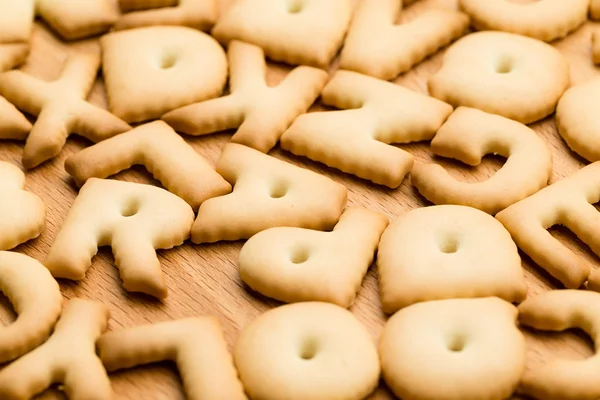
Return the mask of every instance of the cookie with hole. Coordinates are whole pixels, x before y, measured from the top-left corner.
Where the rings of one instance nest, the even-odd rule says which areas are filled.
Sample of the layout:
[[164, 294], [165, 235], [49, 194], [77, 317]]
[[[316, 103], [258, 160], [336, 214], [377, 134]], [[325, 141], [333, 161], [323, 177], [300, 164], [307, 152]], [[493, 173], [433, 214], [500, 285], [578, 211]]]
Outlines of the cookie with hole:
[[517, 387], [525, 369], [525, 338], [516, 325], [518, 311], [514, 305], [495, 297], [472, 299], [451, 299], [431, 301], [415, 304], [400, 310], [387, 321], [380, 338], [379, 351], [384, 379], [395, 395], [404, 400], [500, 400], [509, 398]]
[[217, 41], [210, 36], [198, 30], [182, 26], [149, 26], [109, 33], [100, 39], [103, 52], [103, 71], [109, 108], [112, 113], [130, 123], [146, 121], [159, 118], [165, 113], [182, 106], [216, 97], [221, 94], [227, 79], [227, 60], [223, 50]]
[[218, 19], [212, 31], [212, 35], [225, 45], [234, 39], [260, 46], [271, 60], [288, 63], [294, 65], [300, 64], [323, 68], [328, 67], [342, 45], [352, 14], [352, 5], [350, 0], [313, 1], [309, 0], [235, 0]]
[[231, 41], [228, 48], [228, 55], [230, 75], [229, 82], [229, 95], [182, 107], [164, 114], [161, 118], [178, 131], [190, 135], [203, 135], [230, 129], [237, 129], [231, 139], [232, 142], [242, 144], [266, 153], [275, 146], [283, 133], [299, 115], [305, 113], [318, 97], [329, 77], [325, 71], [310, 66], [297, 66], [275, 87], [269, 86], [266, 81], [267, 66], [263, 51], [260, 47], [238, 41]]
[[[570, 329], [579, 329], [589, 336], [597, 348], [600, 338], [600, 293], [581, 290], [550, 290], [529, 298], [519, 306], [519, 321], [521, 325], [539, 331], [561, 332]], [[600, 365], [600, 355], [596, 352], [593, 356], [580, 360], [559, 358], [555, 359], [535, 368], [528, 369], [525, 373], [519, 388], [519, 392], [538, 399], [559, 400], [592, 400], [600, 398], [600, 384], [596, 378]]]
[[464, 14], [453, 10], [433, 9], [423, 13], [414, 19], [397, 25], [394, 20], [403, 8], [403, 0], [382, 0], [374, 2], [369, 0], [362, 0], [355, 11], [341, 53], [340, 68], [355, 71], [382, 79], [389, 80], [409, 70], [415, 65], [466, 33], [469, 23], [469, 18]]
[[411, 182], [424, 197], [435, 204], [455, 204], [473, 207], [493, 215], [512, 204], [529, 196], [546, 186], [552, 174], [552, 153], [545, 142], [535, 131], [520, 123], [503, 117], [467, 107], [458, 107], [437, 132], [431, 143], [431, 151], [438, 156], [455, 159], [474, 167], [480, 164], [484, 156], [488, 154], [499, 155], [506, 158], [506, 162], [499, 171], [483, 182], [469, 183], [454, 179], [441, 165], [431, 163], [416, 164], [411, 172]]
[[459, 0], [459, 6], [461, 10], [470, 16], [472, 25], [479, 30], [491, 30], [508, 32], [531, 37], [542, 41], [549, 42], [566, 37], [571, 32], [575, 30], [585, 23], [587, 19], [590, 0], [574, 0], [566, 2], [562, 0], [552, 0], [521, 2], [517, 2], [510, 0], [489, 0], [485, 1], [475, 0]]
[[269, 228], [286, 226], [318, 230], [331, 230], [338, 221], [347, 202], [347, 188], [327, 177], [267, 155], [251, 148], [239, 144], [229, 143], [224, 148], [215, 170], [224, 177], [233, 187], [232, 193], [206, 200], [200, 207], [192, 229], [192, 241], [197, 244], [217, 242], [223, 240], [232, 241], [249, 238], [259, 232]]
[[202, 202], [210, 198], [223, 195], [231, 192], [231, 185], [221, 177], [201, 155], [170, 127], [162, 121], [154, 121], [139, 126], [129, 131], [96, 144], [68, 157], [65, 162], [65, 170], [74, 178], [77, 185], [82, 186], [90, 177], [105, 178], [136, 165], [142, 165], [171, 192], [182, 198], [196, 211]]
[[110, 245], [122, 280], [124, 289], [130, 292], [142, 292], [161, 299], [166, 298], [168, 293], [160, 263], [155, 249], [169, 249], [183, 243], [189, 236], [194, 217], [193, 209], [182, 199], [163, 189], [150, 185], [106, 179], [90, 178], [81, 188], [49, 251], [44, 263], [54, 277], [75, 280], [83, 279], [99, 246]]
[[351, 306], [366, 274], [373, 261], [380, 237], [390, 221], [385, 215], [360, 207], [354, 206], [346, 209], [332, 232], [323, 232], [300, 228], [286, 227], [271, 228], [258, 233], [250, 238], [241, 249], [238, 261], [241, 279], [252, 289], [266, 296], [285, 302], [316, 301], [330, 302], [346, 308]]
[[30, 399], [56, 384], [64, 385], [64, 391], [70, 400], [109, 400], [113, 398], [109, 379], [100, 359], [96, 354], [95, 343], [107, 327], [109, 316], [109, 309], [103, 303], [79, 298], [73, 298], [67, 302], [51, 336], [44, 344], [0, 370], [0, 398], [8, 400], [21, 400]]
[[105, 333], [97, 342], [98, 353], [107, 370], [111, 372], [161, 361], [173, 361], [176, 365], [182, 380], [184, 390], [189, 400], [217, 399], [228, 400], [243, 400], [247, 399], [233, 363], [220, 323], [215, 317], [205, 316], [203, 317], [188, 318], [138, 326]]
[[[214, 24], [217, 18], [217, 4], [215, 0], [178, 0], [180, 1], [147, 0], [143, 1], [137, 0], [132, 1], [126, 0], [120, 2], [122, 11], [124, 8], [135, 12], [129, 12], [122, 15], [116, 22], [113, 28], [116, 30], [130, 29], [144, 26], [171, 25], [187, 26], [198, 30], [209, 31]], [[127, 4], [128, 2], [136, 4]]]
[[456, 205], [443, 205], [419, 208], [404, 213], [391, 223], [382, 235], [377, 258], [380, 290], [383, 312], [390, 314], [414, 303], [453, 298], [466, 298], [495, 296], [510, 302], [519, 302], [526, 298], [527, 287], [517, 247], [504, 227], [493, 217], [474, 208]]
[[329, 400], [334, 399], [357, 400], [366, 398], [378, 385], [380, 373], [380, 364], [375, 343], [366, 329], [350, 311], [330, 303], [318, 302], [303, 302], [277, 307], [266, 312], [242, 328], [234, 347], [234, 361], [249, 397], [253, 399], [274, 400], [284, 399], [295, 400]]
[[563, 284], [566, 288], [575, 289], [583, 285], [589, 276], [591, 282], [598, 282], [600, 278], [600, 270], [595, 270], [590, 277], [591, 263], [582, 257], [578, 256], [550, 234], [547, 230], [555, 225], [562, 225], [570, 230], [596, 254], [600, 256], [600, 214], [593, 205], [600, 201], [600, 162], [595, 162], [580, 169], [571, 175], [550, 185], [531, 196], [513, 204], [496, 215], [497, 219], [505, 226], [520, 249], [525, 253], [538, 265]]
[[321, 99], [324, 104], [341, 109], [332, 111], [312, 112], [299, 116], [283, 134], [280, 143], [282, 148], [297, 155], [306, 157], [342, 171], [390, 188], [397, 188], [402, 182], [413, 166], [414, 159], [411, 154], [390, 144], [417, 142], [431, 139], [452, 111], [452, 107], [448, 104], [428, 96], [417, 93], [398, 85], [356, 72], [340, 70], [336, 72], [321, 94]]
[[428, 82], [429, 94], [456, 107], [465, 106], [496, 114], [527, 124], [537, 121], [553, 113], [559, 99], [570, 84], [569, 65], [559, 50], [544, 42], [531, 38], [511, 33], [495, 31], [483, 31], [467, 35], [452, 44], [444, 54], [442, 67], [432, 75]]

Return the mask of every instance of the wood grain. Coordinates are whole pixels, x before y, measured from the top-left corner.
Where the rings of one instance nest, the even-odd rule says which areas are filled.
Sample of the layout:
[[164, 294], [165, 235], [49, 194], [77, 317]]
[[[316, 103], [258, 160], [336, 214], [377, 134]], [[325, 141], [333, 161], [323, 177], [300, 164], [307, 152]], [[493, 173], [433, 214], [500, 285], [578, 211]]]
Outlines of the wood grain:
[[[142, 324], [193, 316], [210, 314], [218, 316], [223, 325], [228, 343], [232, 346], [240, 329], [262, 313], [279, 304], [249, 291], [240, 280], [236, 264], [239, 251], [243, 243], [239, 242], [204, 245], [187, 244], [168, 251], [158, 251], [169, 290], [169, 297], [162, 303], [146, 296], [134, 295], [123, 291], [110, 249], [102, 248], [94, 259], [85, 279], [79, 282], [61, 280], [60, 285], [65, 298], [82, 297], [101, 301], [109, 306], [112, 314], [109, 329], [113, 330]], [[77, 193], [75, 185], [63, 168], [65, 157], [91, 144], [83, 139], [71, 137], [59, 157], [27, 173], [27, 189], [41, 196], [47, 206], [47, 227], [40, 237], [15, 249], [39, 260], [44, 259]], [[397, 191], [383, 188], [307, 160], [295, 157], [277, 148], [269, 153], [276, 157], [321, 173], [347, 186], [349, 190], [349, 204], [358, 204], [387, 214], [393, 221], [400, 213], [429, 204], [411, 187], [408, 177]], [[110, 375], [116, 399], [183, 399], [176, 370], [172, 364], [164, 363]], [[593, 353], [585, 337], [576, 333], [544, 334], [525, 332], [528, 346], [527, 363], [529, 369], [555, 357], [583, 358]], [[68, 51], [78, 51], [79, 46], [95, 45], [94, 41], [67, 45], [58, 41], [42, 24], [37, 24], [32, 40], [32, 54], [23, 69], [35, 76], [48, 80], [56, 77]], [[570, 62], [573, 83], [579, 83], [599, 74], [592, 63], [590, 37], [595, 25], [589, 22], [565, 39], [553, 43]], [[553, 116], [531, 126], [552, 148], [554, 171], [551, 178], [553, 182], [571, 174], [584, 165], [583, 160], [568, 150], [556, 130]], [[381, 310], [375, 265], [367, 275], [352, 311], [368, 328], [376, 341], [386, 319]], [[492, 175], [502, 164], [502, 159], [488, 156], [480, 166], [473, 168], [433, 157], [426, 143], [398, 146], [411, 152], [419, 163], [435, 160], [447, 168], [454, 177], [467, 181], [481, 181]], [[426, 84], [428, 77], [441, 66], [442, 50], [399, 78], [395, 82], [418, 92], [427, 93]], [[186, 137], [187, 142], [214, 164], [222, 148], [229, 140], [231, 132], [195, 138]], [[555, 287], [557, 283], [522, 254], [530, 295]], [[407, 8], [399, 20], [407, 20], [431, 7], [456, 8], [455, 0], [422, 0]], [[3, 141], [0, 145], [0, 159], [21, 166], [23, 142]], [[587, 248], [562, 229], [552, 229], [553, 234], [598, 266], [598, 260]], [[142, 168], [135, 168], [112, 177], [123, 180], [159, 184]], [[100, 76], [89, 98], [93, 104], [107, 107], [102, 80]], [[268, 79], [271, 84], [277, 83], [290, 68], [271, 64]], [[0, 319], [7, 323], [15, 318], [5, 298], [0, 298]], [[370, 399], [388, 399], [392, 397], [383, 384]], [[41, 399], [63, 398], [56, 389], [37, 397]]]

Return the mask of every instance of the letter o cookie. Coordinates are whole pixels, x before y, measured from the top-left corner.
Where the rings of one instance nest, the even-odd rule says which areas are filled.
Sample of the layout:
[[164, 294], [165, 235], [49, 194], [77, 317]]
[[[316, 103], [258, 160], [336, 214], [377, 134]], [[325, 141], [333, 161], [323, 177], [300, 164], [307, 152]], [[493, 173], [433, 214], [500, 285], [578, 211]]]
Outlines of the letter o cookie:
[[525, 343], [523, 335], [516, 326], [517, 309], [509, 303], [494, 297], [479, 299], [449, 299], [415, 304], [400, 311], [390, 318], [384, 328], [379, 347], [384, 379], [395, 394], [403, 400], [500, 400], [508, 398], [518, 385], [525, 368]]
[[570, 83], [569, 68], [567, 62], [559, 51], [553, 47], [535, 39], [506, 32], [484, 31], [468, 35], [459, 40], [448, 49], [444, 56], [442, 68], [429, 79], [428, 86], [431, 95], [454, 106], [467, 106], [503, 116], [527, 124], [540, 120], [553, 112], [559, 99]]
[[348, 310], [328, 303], [316, 302], [303, 302], [281, 306], [266, 312], [241, 331], [234, 350], [234, 360], [247, 393], [252, 399], [271, 400], [329, 400], [333, 399], [356, 400], [363, 399], [374, 390], [378, 383], [380, 372], [379, 360], [376, 347], [366, 329]]

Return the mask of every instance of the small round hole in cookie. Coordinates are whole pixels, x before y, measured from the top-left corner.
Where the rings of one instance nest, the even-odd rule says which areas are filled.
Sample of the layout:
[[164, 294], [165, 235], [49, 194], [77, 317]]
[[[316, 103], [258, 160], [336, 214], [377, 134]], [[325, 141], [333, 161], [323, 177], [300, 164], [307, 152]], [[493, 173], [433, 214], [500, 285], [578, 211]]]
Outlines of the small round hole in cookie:
[[318, 344], [317, 340], [313, 337], [309, 337], [304, 340], [301, 345], [299, 353], [299, 357], [304, 360], [309, 360], [313, 359], [316, 355], [318, 351]]
[[452, 351], [453, 352], [460, 352], [464, 350], [466, 343], [465, 339], [463, 335], [454, 335], [451, 339], [447, 345], [448, 350]]
[[270, 197], [276, 199], [284, 197], [287, 193], [288, 189], [287, 185], [283, 182], [279, 182], [270, 187]]
[[175, 66], [175, 65], [177, 61], [177, 57], [173, 54], [164, 54], [160, 61], [160, 68], [163, 69], [169, 69]]
[[512, 71], [513, 67], [513, 63], [511, 59], [506, 57], [500, 59], [498, 63], [496, 65], [496, 72], [499, 74], [504, 74], [509, 73]]
[[458, 241], [454, 238], [447, 238], [441, 242], [440, 247], [439, 247], [441, 252], [449, 254], [456, 253], [458, 250], [459, 245]]
[[288, 13], [292, 14], [296, 14], [301, 12], [303, 9], [303, 5], [301, 0], [289, 0], [287, 5], [287, 9]]
[[125, 217], [130, 217], [137, 214], [139, 210], [139, 204], [137, 200], [133, 200], [128, 202], [124, 205], [124, 206], [121, 211], [122, 216]]
[[303, 263], [307, 261], [309, 257], [309, 250], [303, 247], [298, 247], [293, 250], [290, 257], [291, 262], [295, 264], [299, 264]]

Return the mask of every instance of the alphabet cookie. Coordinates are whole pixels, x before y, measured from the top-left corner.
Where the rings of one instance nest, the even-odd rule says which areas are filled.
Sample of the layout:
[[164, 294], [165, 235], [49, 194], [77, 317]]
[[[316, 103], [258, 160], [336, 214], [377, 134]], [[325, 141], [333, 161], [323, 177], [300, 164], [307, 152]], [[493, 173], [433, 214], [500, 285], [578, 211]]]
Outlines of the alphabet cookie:
[[388, 145], [392, 143], [405, 143], [431, 139], [452, 111], [451, 106], [433, 98], [413, 92], [395, 84], [350, 71], [338, 71], [324, 89], [321, 98], [324, 104], [346, 110], [307, 113], [298, 117], [281, 138], [281, 147], [297, 155], [301, 155], [364, 179], [393, 188], [397, 188], [413, 166], [413, 156], [404, 150]]
[[191, 400], [216, 399], [246, 400], [243, 387], [240, 382], [219, 323], [214, 317], [200, 317], [165, 322], [149, 325], [139, 326], [105, 334], [98, 341], [99, 356], [109, 372], [145, 364], [168, 360], [175, 362], [180, 373], [187, 398]]
[[294, 0], [283, 2], [279, 0], [237, 0], [231, 4], [219, 18], [212, 32], [213, 36], [223, 43], [238, 40], [260, 46], [268, 57], [275, 61], [281, 61], [290, 64], [304, 64], [323, 68], [328, 66], [341, 46], [351, 18], [352, 8], [349, 0], [310, 1]]
[[324, 400], [337, 399], [356, 400], [363, 399], [374, 390], [378, 383], [380, 372], [380, 366], [376, 348], [367, 330], [348, 310], [328, 303], [312, 302], [303, 302], [281, 306], [266, 312], [242, 329], [235, 345], [234, 360], [247, 393], [252, 399], [275, 400], [285, 399], [294, 400]]
[[110, 400], [112, 396], [110, 382], [106, 372], [95, 351], [95, 343], [107, 326], [109, 312], [106, 306], [98, 302], [75, 298], [67, 303], [51, 337], [41, 346], [20, 358], [0, 371], [0, 398], [10, 400], [29, 399], [55, 384], [62, 384], [69, 400]]
[[337, 222], [347, 201], [347, 191], [346, 187], [324, 176], [282, 161], [245, 146], [231, 143], [226, 145], [215, 169], [234, 187], [233, 192], [227, 195], [210, 199], [204, 202], [199, 209], [197, 218], [192, 228], [192, 241], [197, 244], [224, 240], [233, 240], [246, 239], [263, 230], [274, 227], [285, 226], [321, 230], [331, 229]]
[[454, 204], [465, 205], [479, 209], [493, 215], [510, 205], [536, 192], [547, 185], [552, 172], [552, 155], [549, 148], [536, 132], [519, 122], [471, 108], [459, 106], [439, 130], [431, 142], [431, 149], [435, 155], [456, 159], [471, 166], [478, 166], [486, 154], [499, 154], [507, 159], [503, 167], [486, 181], [474, 183], [461, 182], [452, 178], [444, 168], [437, 164], [417, 164], [411, 173], [411, 182], [424, 197], [435, 204]]
[[223, 89], [227, 78], [227, 60], [224, 52], [216, 40], [204, 33], [188, 27], [176, 26], [153, 26], [114, 32], [103, 36], [100, 40], [103, 52], [103, 70], [109, 107], [112, 113], [128, 122], [140, 122], [159, 118], [165, 113], [179, 107], [219, 96]]
[[503, 31], [522, 35], [548, 42], [565, 37], [572, 31], [581, 26], [587, 19], [589, 0], [574, 0], [567, 2], [560, 0], [550, 0], [527, 2], [517, 2], [509, 0], [459, 0], [459, 8], [470, 16], [472, 25], [479, 30], [488, 30]]
[[396, 17], [401, 11], [403, 4], [402, 0], [381, 0], [377, 1], [361, 0], [355, 12], [341, 54], [340, 67], [387, 80], [395, 78], [399, 74], [407, 71], [413, 66], [459, 37], [463, 35], [469, 24], [469, 19], [465, 14], [454, 11], [434, 9], [424, 13], [412, 21], [401, 24], [395, 24]]
[[149, 185], [121, 181], [90, 178], [82, 187], [57, 236], [44, 263], [54, 277], [78, 280], [82, 280], [99, 246], [111, 245], [125, 290], [136, 292], [142, 292], [162, 299], [167, 296], [167, 290], [155, 249], [168, 249], [181, 244], [188, 238], [194, 217], [192, 209], [185, 201], [161, 188]]
[[[510, 206], [496, 215], [497, 219], [505, 226], [520, 249], [524, 252], [537, 264], [570, 289], [576, 289], [584, 283], [590, 274], [590, 265], [586, 260], [578, 257], [549, 233], [547, 229], [555, 225], [562, 225], [568, 228], [581, 240], [589, 246], [594, 253], [600, 255], [600, 227], [598, 223], [598, 212], [592, 205], [600, 200], [600, 162], [595, 162], [579, 170], [573, 174], [541, 190], [533, 195]], [[600, 283], [600, 271], [593, 273], [591, 279]]]
[[0, 289], [9, 299], [18, 315], [16, 321], [0, 330], [0, 362], [4, 363], [19, 357], [35, 348], [48, 338], [61, 312], [62, 304], [62, 297], [58, 284], [45, 267], [36, 260], [25, 255], [13, 252], [0, 251]]
[[272, 87], [268, 86], [266, 80], [266, 64], [263, 51], [260, 47], [233, 40], [229, 45], [228, 52], [230, 75], [229, 85], [231, 94], [223, 97], [185, 106], [165, 114], [162, 119], [179, 131], [191, 135], [202, 135], [229, 129], [237, 129], [231, 140], [235, 143], [243, 144], [266, 153], [275, 145], [283, 133], [300, 114], [305, 113], [317, 98], [329, 75], [323, 70], [306, 66], [300, 66], [292, 70], [279, 85]]
[[262, 294], [284, 302], [317, 301], [331, 302], [343, 307], [350, 307], [371, 264], [381, 235], [388, 224], [388, 218], [382, 214], [358, 207], [351, 207], [346, 210], [332, 232], [319, 232], [300, 228], [282, 227], [268, 229], [253, 236], [245, 243], [241, 250], [238, 263], [242, 280], [252, 288]]
[[36, 195], [25, 190], [25, 176], [19, 168], [7, 162], [0, 161], [0, 250], [9, 250], [31, 239], [38, 237], [45, 227], [46, 209], [44, 202]]
[[[557, 332], [572, 328], [578, 328], [587, 333], [596, 345], [600, 342], [600, 294], [581, 290], [550, 290], [528, 299], [519, 306], [519, 321], [521, 325], [544, 331], [553, 331]], [[600, 356], [597, 352], [591, 357], [584, 360], [561, 359], [553, 360], [535, 369], [526, 370], [520, 386], [520, 392], [539, 399], [558, 400], [593, 400], [600, 397], [600, 384], [596, 378], [600, 365]]]
[[381, 335], [379, 349], [384, 379], [395, 395], [404, 400], [474, 400], [478, 399], [501, 400], [509, 398], [517, 387], [525, 368], [525, 339], [515, 324], [517, 317], [517, 309], [509, 303], [494, 297], [478, 299], [453, 299], [433, 301], [416, 304], [399, 311], [388, 320]]
[[71, 54], [64, 64], [60, 77], [52, 82], [45, 82], [18, 70], [13, 70], [0, 74], [0, 94], [20, 109], [27, 113], [38, 117], [27, 139], [23, 154], [23, 165], [27, 168], [33, 168], [59, 154], [70, 134], [75, 133], [95, 142], [103, 140], [130, 129], [129, 125], [105, 110], [88, 103], [85, 99], [92, 87], [100, 64], [100, 54], [96, 50]]
[[[118, 30], [134, 28], [145, 26], [164, 25], [180, 25], [202, 30], [209, 30], [215, 23], [217, 16], [217, 5], [214, 0], [180, 0], [175, 2], [171, 1], [162, 8], [146, 9], [122, 15], [115, 23], [114, 29]], [[151, 4], [154, 0], [145, 2]], [[121, 1], [121, 8], [125, 2]], [[138, 5], [133, 5], [134, 10]]]
[[143, 165], [170, 191], [185, 200], [196, 211], [201, 203], [209, 198], [226, 194], [231, 192], [231, 186], [212, 168], [210, 164], [165, 123], [161, 121], [155, 121], [137, 127], [125, 133], [91, 146], [68, 158], [65, 162], [65, 170], [75, 178], [76, 183], [81, 187], [90, 177], [104, 178], [129, 168], [135, 164]]
[[566, 91], [559, 101], [556, 111], [556, 124], [558, 131], [569, 147], [569, 148], [588, 160], [593, 162], [600, 160], [600, 150], [597, 145], [600, 135], [600, 116], [597, 115], [597, 108], [600, 104], [600, 78], [596, 78], [589, 81], [570, 88]]
[[441, 299], [497, 296], [509, 302], [520, 302], [526, 297], [527, 288], [518, 251], [509, 234], [498, 221], [488, 214], [470, 207], [450, 205], [419, 208], [406, 212], [392, 222], [381, 237], [377, 261], [383, 312], [391, 313], [414, 303]]
[[467, 35], [451, 45], [444, 55], [442, 68], [432, 76], [428, 82], [429, 91], [431, 95], [454, 106], [464, 106], [481, 109], [486, 112], [496, 114], [528, 124], [544, 118], [553, 112], [560, 97], [569, 85], [570, 80], [568, 63], [556, 48], [532, 38], [505, 32], [485, 31]]

